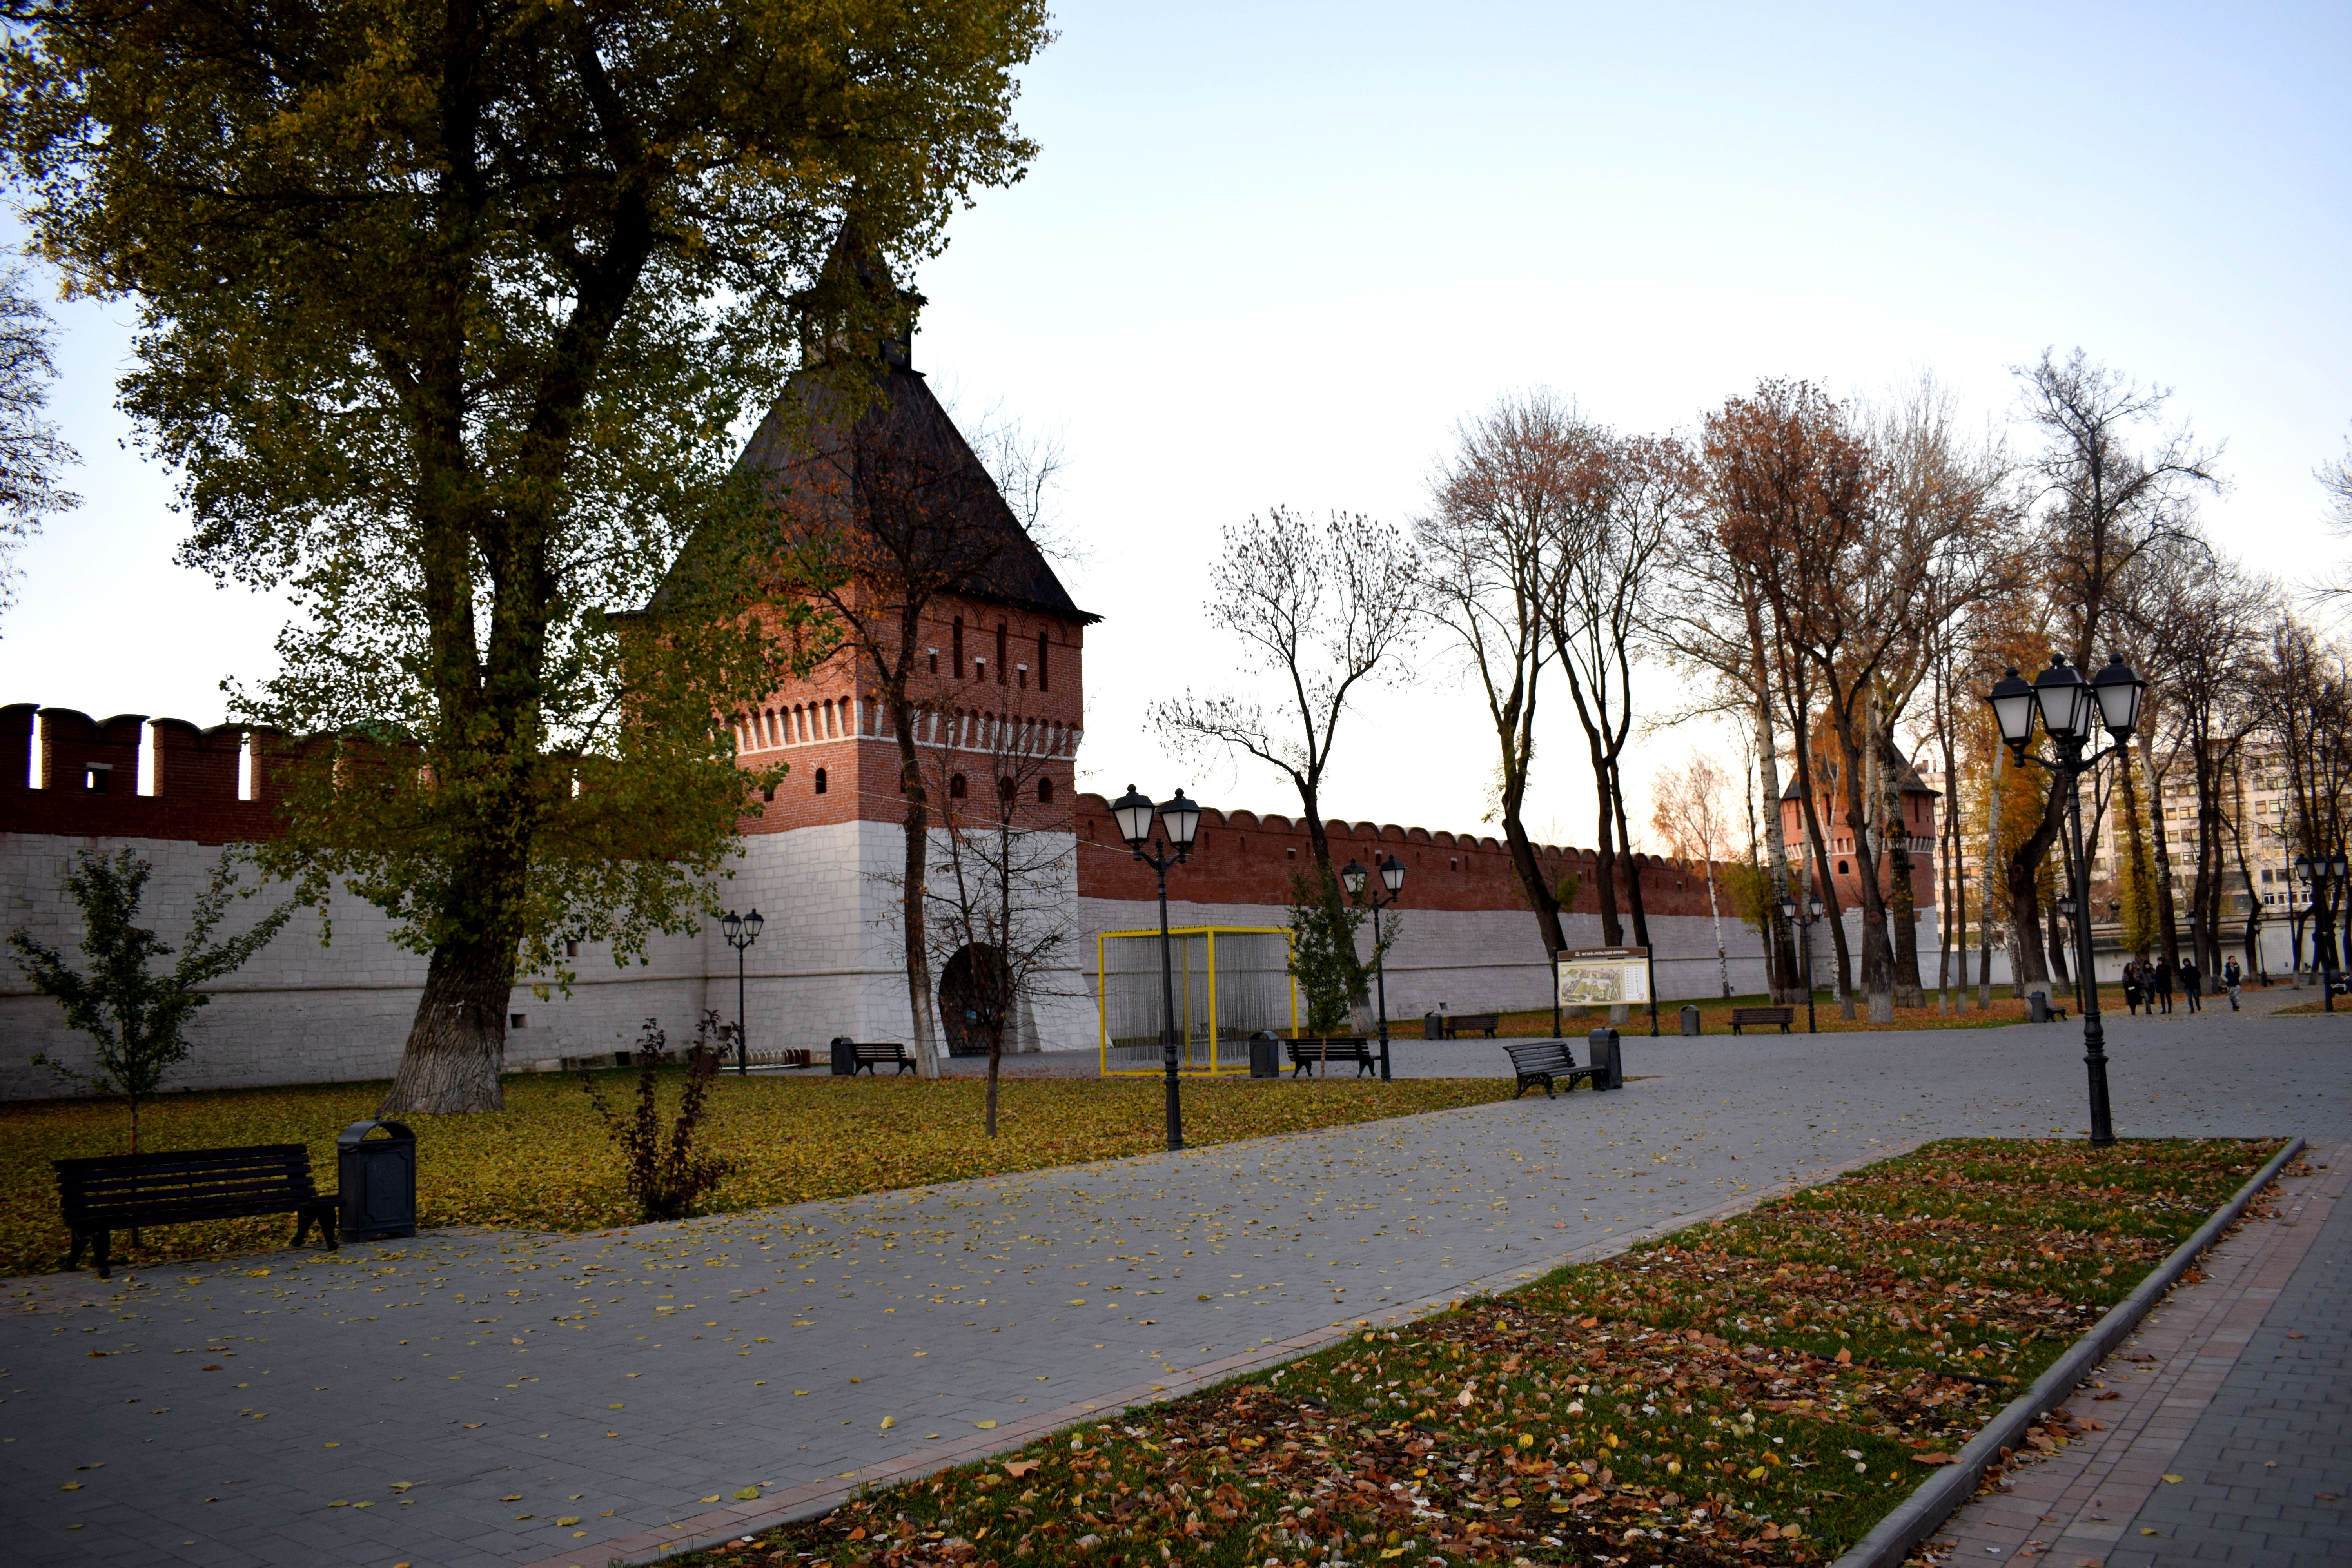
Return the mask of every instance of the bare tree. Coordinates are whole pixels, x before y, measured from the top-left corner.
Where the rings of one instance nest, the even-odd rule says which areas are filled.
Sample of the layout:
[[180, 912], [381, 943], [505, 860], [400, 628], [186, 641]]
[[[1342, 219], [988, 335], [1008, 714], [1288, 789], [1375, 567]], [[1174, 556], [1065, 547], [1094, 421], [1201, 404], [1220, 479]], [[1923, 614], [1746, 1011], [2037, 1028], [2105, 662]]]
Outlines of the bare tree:
[[1207, 612], [1213, 626], [1241, 639], [1256, 667], [1284, 689], [1272, 704], [1234, 693], [1193, 694], [1152, 703], [1149, 721], [1181, 756], [1210, 750], [1244, 752], [1281, 771], [1298, 793], [1318, 873], [1336, 902], [1322, 795], [1341, 721], [1360, 684], [1403, 679], [1405, 672], [1392, 657], [1411, 644], [1416, 628], [1413, 585], [1423, 577], [1418, 552], [1396, 531], [1364, 515], [1333, 513], [1323, 525], [1277, 506], [1243, 528], [1223, 530], [1224, 552], [1213, 572]]
[[1558, 545], [1591, 433], [1574, 411], [1541, 390], [1502, 401], [1456, 431], [1456, 449], [1432, 479], [1432, 513], [1414, 523], [1423, 565], [1423, 600], [1427, 612], [1451, 632], [1480, 683], [1499, 751], [1495, 801], [1507, 847], [1549, 954], [1565, 947], [1558, 895], [1538, 862], [1523, 820], [1523, 805], [1531, 773], [1539, 679], [1549, 655], [1543, 614], [1560, 572]]
[[[2292, 805], [2290, 840], [2296, 854], [2315, 858], [2334, 853], [2347, 841], [2347, 805], [2352, 801], [2352, 658], [2342, 644], [2325, 637], [2307, 624], [2283, 613], [2271, 627], [2264, 654], [2254, 672], [2254, 689], [2269, 737], [2277, 744]], [[2332, 953], [2337, 912], [2331, 907], [2314, 932], [2310, 963], [2321, 968], [2323, 948]], [[2299, 936], [2294, 954], [2294, 967], [2301, 970], [2304, 961]]]
[[1636, 945], [1650, 946], [1638, 869], [1627, 822], [1621, 758], [1633, 726], [1633, 666], [1649, 633], [1664, 577], [1663, 558], [1675, 521], [1689, 509], [1691, 471], [1686, 453], [1671, 439], [1604, 436], [1592, 443], [1577, 468], [1576, 502], [1559, 516], [1560, 570], [1545, 609], [1546, 625], [1587, 740], [1598, 805], [1596, 879], [1604, 942], [1616, 946], [1624, 941], [1616, 902], [1620, 865]]
[[18, 551], [37, 533], [44, 517], [79, 506], [79, 497], [58, 487], [58, 473], [79, 458], [44, 414], [49, 384], [56, 374], [51, 353], [52, 328], [46, 312], [29, 292], [21, 268], [0, 274], [0, 613], [13, 605]]
[[1722, 547], [1753, 583], [1759, 625], [1755, 636], [1790, 733], [1801, 817], [1810, 847], [1808, 865], [1822, 870], [1811, 889], [1823, 901], [1836, 952], [1834, 983], [1843, 1013], [1853, 1015], [1851, 962], [1836, 882], [1825, 874], [1831, 858], [1823, 822], [1834, 780], [1820, 778], [1813, 689], [1824, 644], [1820, 629], [1807, 626], [1808, 606], [1827, 602], [1868, 506], [1869, 454], [1842, 407], [1809, 384], [1765, 381], [1750, 397], [1731, 399], [1706, 419], [1706, 449]]
[[1658, 647], [1665, 659], [1706, 682], [1698, 700], [1660, 716], [1650, 727], [1660, 730], [1701, 714], [1719, 715], [1741, 731], [1743, 751], [1763, 797], [1759, 820], [1754, 795], [1749, 796], [1753, 858], [1769, 881], [1762, 928], [1767, 940], [1768, 987], [1776, 1005], [1801, 1001], [1801, 972], [1792, 928], [1780, 907], [1790, 891], [1788, 850], [1780, 809], [1781, 793], [1772, 649], [1767, 630], [1760, 586], [1743, 559], [1726, 549], [1727, 492], [1718, 463], [1726, 455], [1711, 443], [1703, 452], [1703, 503], [1681, 518], [1667, 552], [1668, 575], [1656, 625]]
[[[2195, 862], [2189, 889], [2190, 944], [2202, 973], [2209, 978], [2219, 973], [2229, 791], [2241, 747], [2263, 720], [2250, 676], [2277, 608], [2273, 587], [2201, 548], [2176, 551], [2144, 621], [2147, 659], [2160, 698], [2152, 711], [2164, 750], [2187, 763], [2196, 809]], [[2168, 921], [2163, 934], [2169, 959], [2179, 941]], [[2165, 827], [2159, 816], [2150, 826], [2160, 837]], [[2161, 813], [2161, 793], [2152, 804]]]
[[[2328, 498], [2328, 524], [2339, 537], [2352, 538], [2352, 436], [2347, 436], [2345, 454], [2314, 470], [2314, 474]], [[2334, 597], [2352, 596], [2352, 584], [2340, 580], [2321, 587], [2321, 595]]]
[[1654, 826], [1675, 856], [1687, 864], [1695, 862], [1702, 868], [1717, 945], [1721, 994], [1727, 999], [1733, 994], [1717, 887], [1717, 863], [1723, 858], [1731, 837], [1722, 801], [1728, 779], [1712, 755], [1695, 751], [1681, 769], [1664, 769], [1654, 782]]
[[[2042, 437], [2042, 447], [2026, 464], [2034, 519], [2033, 554], [2043, 565], [2047, 593], [2060, 619], [2053, 640], [2083, 668], [2112, 640], [2114, 602], [2127, 587], [2144, 552], [2166, 543], [2193, 541], [2195, 496], [2218, 487], [2217, 451], [2200, 447], [2187, 429], [2154, 429], [2171, 394], [2090, 362], [2079, 347], [2062, 362], [2047, 349], [2036, 365], [2015, 368], [2025, 420]], [[2053, 775], [2039, 824], [2011, 847], [2004, 872], [2013, 910], [2038, 934], [2040, 871], [2063, 820], [2067, 789]], [[2041, 950], [2030, 940], [2020, 943], [2027, 968], [2018, 982], [2049, 978]]]
[[1901, 805], [1903, 782], [1911, 770], [1895, 729], [1921, 685], [1933, 680], [1938, 653], [1978, 606], [2015, 588], [2022, 572], [2013, 510], [2004, 494], [2010, 468], [1996, 440], [1971, 441], [1958, 429], [1956, 397], [1930, 375], [1924, 374], [1864, 413], [1874, 464], [1874, 541], [1864, 542], [1859, 566], [1887, 556], [1912, 563], [1914, 576], [1882, 598], [1862, 594], [1864, 616], [1887, 617], [1889, 636], [1880, 655], [1870, 704], [1875, 717], [1867, 793], [1870, 837], [1886, 852], [1896, 1005], [1924, 1006], [1924, 989], [1918, 967], [1911, 845]]
[[967, 748], [937, 747], [930, 769], [940, 807], [925, 896], [931, 910], [926, 929], [939, 968], [943, 1031], [950, 1043], [978, 1036], [988, 1048], [985, 1134], [997, 1136], [999, 1070], [1008, 1031], [1034, 1033], [1034, 1007], [1041, 999], [1075, 994], [1053, 977], [1069, 972], [1077, 935], [1072, 913], [1076, 842], [1068, 796], [1057, 793], [1049, 726], [1017, 709], [989, 717]]

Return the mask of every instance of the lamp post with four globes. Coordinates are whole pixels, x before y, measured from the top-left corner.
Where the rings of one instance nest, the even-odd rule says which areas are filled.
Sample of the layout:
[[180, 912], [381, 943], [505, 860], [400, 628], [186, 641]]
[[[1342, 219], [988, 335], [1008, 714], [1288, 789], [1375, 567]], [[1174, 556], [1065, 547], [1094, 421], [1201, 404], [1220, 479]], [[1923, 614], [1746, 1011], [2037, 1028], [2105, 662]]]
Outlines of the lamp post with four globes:
[[[2065, 849], [2070, 889], [2077, 909], [2084, 907], [2088, 879], [2079, 799], [2079, 778], [2105, 759], [2124, 753], [2137, 725], [2146, 685], [2116, 654], [2091, 682], [2061, 656], [2030, 684], [2011, 667], [1987, 696], [2002, 740], [2021, 764], [2031, 763], [2054, 773], [2066, 793]], [[2104, 1043], [2088, 920], [2074, 921], [2089, 1090], [2092, 1143], [2102, 1146], [2114, 1142]], [[2059, 751], [2055, 761], [2029, 753], [2037, 715]], [[2088, 750], [2102, 726], [2113, 739], [2113, 745], [2103, 751]]]
[[[1172, 980], [1172, 961], [1168, 920], [1166, 871], [1171, 866], [1186, 862], [1197, 834], [1201, 808], [1179, 789], [1171, 800], [1157, 806], [1130, 784], [1129, 792], [1111, 805], [1114, 823], [1137, 859], [1151, 867], [1158, 875], [1163, 981], [1166, 1144], [1171, 1152], [1183, 1149], [1179, 1084], [1179, 1040]], [[1156, 815], [1163, 825], [1166, 838], [1156, 843], [1152, 854], [1144, 850]]]
[[1825, 903], [1816, 893], [1807, 898], [1808, 913], [1801, 917], [1797, 900], [1791, 892], [1782, 898], [1780, 907], [1784, 917], [1799, 927], [1803, 933], [1803, 971], [1807, 1006], [1809, 1033], [1818, 1033], [1815, 1013], [1814, 984], [1812, 969], [1811, 928], [1824, 918]]
[[[1390, 1036], [1385, 1006], [1384, 976], [1384, 948], [1379, 921], [1380, 911], [1397, 903], [1407, 868], [1391, 854], [1381, 864], [1380, 878], [1389, 895], [1384, 900], [1375, 889], [1368, 901], [1373, 913], [1376, 979], [1379, 997], [1379, 1035], [1381, 1048], [1381, 1075], [1382, 1081], [1392, 1081], [1390, 1057]], [[1341, 872], [1341, 879], [1351, 898], [1363, 896], [1370, 876], [1365, 867], [1352, 858]]]

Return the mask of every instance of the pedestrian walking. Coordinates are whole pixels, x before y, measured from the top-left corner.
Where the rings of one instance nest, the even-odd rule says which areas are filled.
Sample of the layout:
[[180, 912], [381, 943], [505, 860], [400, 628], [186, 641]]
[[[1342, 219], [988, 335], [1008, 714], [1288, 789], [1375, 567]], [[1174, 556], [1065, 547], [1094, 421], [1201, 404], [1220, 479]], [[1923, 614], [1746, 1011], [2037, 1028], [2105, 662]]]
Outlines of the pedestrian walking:
[[2179, 980], [2181, 991], [2187, 1005], [2188, 1011], [2193, 1014], [2201, 1011], [2201, 971], [2192, 958], [2183, 959], [2179, 966]]
[[2238, 960], [2234, 956], [2225, 961], [2222, 973], [2222, 980], [2232, 1011], [2239, 1011], [2243, 973]]
[[2129, 1015], [2137, 1016], [2142, 994], [2137, 965], [2126, 960], [2123, 967], [2121, 979], [2123, 994]]
[[2174, 971], [2169, 959], [2161, 959], [2155, 965], [2153, 978], [2154, 997], [2163, 1014], [2168, 1016], [2173, 1012], [2172, 1001]]

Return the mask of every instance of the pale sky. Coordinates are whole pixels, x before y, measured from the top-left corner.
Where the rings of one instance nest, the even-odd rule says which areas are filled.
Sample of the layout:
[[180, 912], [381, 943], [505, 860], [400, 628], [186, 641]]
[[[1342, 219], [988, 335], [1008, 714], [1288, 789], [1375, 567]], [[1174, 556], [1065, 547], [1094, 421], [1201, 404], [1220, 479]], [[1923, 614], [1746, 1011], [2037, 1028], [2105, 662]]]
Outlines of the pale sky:
[[[2231, 490], [2204, 508], [2214, 537], [2259, 569], [2305, 581], [2352, 551], [2326, 533], [2315, 467], [2340, 454], [2352, 416], [2352, 315], [2347, 304], [2352, 11], [2323, 6], [1801, 6], [1266, 5], [1066, 5], [1018, 108], [1043, 153], [1022, 185], [983, 195], [915, 280], [929, 298], [917, 363], [971, 410], [992, 403], [1065, 440], [1071, 466], [1056, 508], [1086, 557], [1065, 571], [1076, 601], [1107, 618], [1088, 634], [1083, 784], [1290, 813], [1296, 795], [1263, 767], [1180, 768], [1141, 725], [1148, 700], [1234, 678], [1200, 609], [1219, 531], [1276, 503], [1409, 521], [1456, 422], [1507, 391], [1544, 384], [1625, 430], [1690, 430], [1705, 409], [1772, 374], [1871, 395], [1931, 369], [1990, 426], [2016, 408], [2011, 370], [2055, 344], [2176, 389], [2172, 415], [2226, 448]], [[19, 605], [0, 625], [0, 699], [219, 722], [221, 679], [268, 674], [278, 607], [173, 565], [172, 478], [129, 452], [111, 384], [126, 364], [125, 308], [65, 308], [58, 415], [87, 461], [68, 481], [89, 499], [24, 554]], [[1433, 637], [1401, 690], [1370, 694], [1343, 729], [1325, 801], [1331, 816], [1477, 832], [1494, 744], [1469, 679]], [[1564, 686], [1553, 687], [1528, 816], [1538, 836], [1591, 844], [1593, 797]], [[1649, 768], [1719, 737], [1683, 732], [1650, 742], [1633, 771], [1643, 788]], [[1670, 705], [1671, 678], [1649, 672], [1644, 701]]]

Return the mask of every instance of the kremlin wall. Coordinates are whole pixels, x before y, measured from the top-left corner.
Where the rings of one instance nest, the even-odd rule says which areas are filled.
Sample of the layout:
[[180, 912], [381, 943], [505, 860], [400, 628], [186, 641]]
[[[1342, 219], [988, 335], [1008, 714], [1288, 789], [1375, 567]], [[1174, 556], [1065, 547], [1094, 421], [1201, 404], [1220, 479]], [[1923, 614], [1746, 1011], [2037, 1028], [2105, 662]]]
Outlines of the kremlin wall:
[[[131, 847], [156, 865], [143, 917], [171, 942], [226, 846], [271, 837], [278, 816], [266, 736], [128, 714], [98, 721], [69, 709], [0, 706], [0, 879], [6, 924], [72, 952], [80, 930], [61, 885], [72, 851]], [[880, 817], [894, 804], [856, 782], [895, 773], [894, 751], [866, 701], [845, 689], [830, 736], [820, 718], [805, 741], [761, 729], [795, 754], [777, 801], [759, 804], [722, 902], [762, 910], [767, 929], [745, 963], [753, 1047], [823, 1047], [833, 1036], [903, 1040], [908, 1016], [892, 921], [900, 828]], [[420, 991], [425, 959], [393, 943], [383, 916], [357, 899], [336, 899], [331, 947], [307, 910], [247, 968], [221, 981], [190, 1029], [198, 1048], [171, 1079], [177, 1088], [386, 1078], [397, 1061]], [[1406, 865], [1402, 933], [1387, 962], [1391, 1020], [1410, 1034], [1424, 1011], [1472, 1012], [1549, 1006], [1552, 989], [1543, 945], [1498, 840], [1481, 835], [1336, 820], [1328, 828], [1334, 861], [1397, 856]], [[643, 963], [617, 968], [602, 948], [582, 944], [570, 993], [518, 986], [509, 1005], [509, 1067], [520, 1070], [625, 1047], [649, 1016], [678, 1039], [706, 1006], [734, 1016], [736, 960], [712, 924], [703, 935], [658, 939]], [[1118, 840], [1101, 795], [1068, 797], [1076, 966], [1049, 985], [1024, 1023], [1022, 1049], [1088, 1049], [1097, 1042], [1095, 933], [1157, 926], [1156, 879]], [[1205, 809], [1192, 860], [1170, 871], [1171, 921], [1176, 925], [1283, 926], [1291, 873], [1311, 855], [1304, 826], [1283, 815]], [[1640, 860], [1661, 994], [1671, 999], [1717, 991], [1716, 941], [1702, 876], [1671, 861]], [[65, 1086], [26, 1058], [44, 1051], [74, 1062], [89, 1053], [49, 1001], [28, 993], [11, 964], [0, 972], [0, 1097], [54, 1096]], [[1565, 921], [1571, 946], [1601, 943], [1590, 850], [1539, 847], [1549, 878], [1579, 877], [1583, 889]], [[1758, 938], [1727, 911], [1722, 924], [1735, 991], [1756, 992], [1764, 984]], [[1080, 732], [1074, 726], [1042, 728], [1050, 752], [1074, 756]], [[969, 740], [944, 725], [931, 746]], [[818, 768], [826, 769], [826, 799], [815, 799]]]

